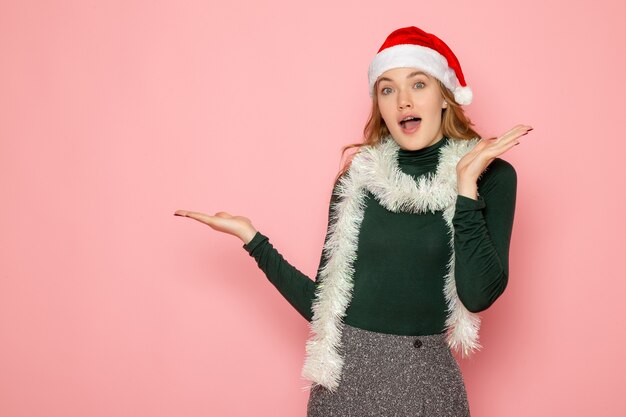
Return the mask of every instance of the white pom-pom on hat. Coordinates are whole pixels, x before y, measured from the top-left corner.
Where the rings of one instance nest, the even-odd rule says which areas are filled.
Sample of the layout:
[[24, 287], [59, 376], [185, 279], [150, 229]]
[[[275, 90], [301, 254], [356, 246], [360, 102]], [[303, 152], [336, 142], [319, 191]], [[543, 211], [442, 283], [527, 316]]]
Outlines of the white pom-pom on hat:
[[473, 98], [473, 93], [470, 87], [468, 86], [462, 87], [458, 86], [454, 91], [454, 97], [456, 102], [461, 105], [466, 105], [471, 103]]

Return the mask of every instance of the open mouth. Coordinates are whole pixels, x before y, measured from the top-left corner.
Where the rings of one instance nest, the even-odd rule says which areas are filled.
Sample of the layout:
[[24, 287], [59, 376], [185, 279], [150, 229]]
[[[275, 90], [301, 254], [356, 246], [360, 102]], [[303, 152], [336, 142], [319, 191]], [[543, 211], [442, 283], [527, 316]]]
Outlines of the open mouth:
[[415, 131], [419, 126], [421, 122], [421, 118], [413, 116], [411, 116], [404, 119], [399, 123], [403, 131], [407, 133], [411, 133]]

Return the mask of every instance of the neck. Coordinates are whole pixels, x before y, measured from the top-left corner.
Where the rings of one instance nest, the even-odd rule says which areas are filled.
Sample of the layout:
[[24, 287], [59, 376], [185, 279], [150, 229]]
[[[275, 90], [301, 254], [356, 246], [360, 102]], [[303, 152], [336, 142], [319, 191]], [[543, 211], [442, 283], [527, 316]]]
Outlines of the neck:
[[398, 149], [398, 165], [403, 166], [418, 165], [427, 169], [434, 168], [438, 162], [440, 149], [447, 141], [447, 137], [443, 136], [440, 140], [433, 144], [417, 150], [408, 150], [401, 148]]

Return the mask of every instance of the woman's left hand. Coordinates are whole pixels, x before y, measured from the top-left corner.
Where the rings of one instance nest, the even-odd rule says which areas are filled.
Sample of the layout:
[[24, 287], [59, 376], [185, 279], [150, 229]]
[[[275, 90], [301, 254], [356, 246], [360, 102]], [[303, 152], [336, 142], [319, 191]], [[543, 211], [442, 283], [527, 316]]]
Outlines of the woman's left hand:
[[458, 182], [466, 184], [474, 182], [474, 185], [480, 175], [494, 159], [516, 145], [520, 143], [518, 138], [526, 134], [533, 129], [531, 126], [523, 125], [518, 125], [497, 138], [482, 139], [475, 145], [473, 149], [460, 159], [457, 165], [457, 174]]

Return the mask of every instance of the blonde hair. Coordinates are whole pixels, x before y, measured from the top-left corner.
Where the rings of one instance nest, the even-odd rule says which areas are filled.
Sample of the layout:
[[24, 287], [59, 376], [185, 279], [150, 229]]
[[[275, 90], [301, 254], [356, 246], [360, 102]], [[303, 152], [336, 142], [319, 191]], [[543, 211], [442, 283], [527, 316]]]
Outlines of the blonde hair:
[[[474, 126], [470, 119], [466, 116], [462, 107], [455, 101], [453, 93], [438, 79], [434, 78], [437, 81], [439, 88], [448, 104], [447, 108], [442, 110], [442, 132], [445, 137], [467, 140], [481, 136], [470, 126]], [[353, 148], [359, 148], [349, 156], [337, 175], [335, 181], [347, 171], [354, 156], [362, 146], [372, 146], [378, 144], [382, 138], [390, 133], [381, 115], [378, 105], [378, 98], [376, 93], [373, 94], [371, 112], [363, 131], [364, 138], [362, 143], [355, 143], [344, 146], [341, 153], [342, 158], [347, 150]], [[373, 86], [375, 93], [378, 89], [379, 79]]]

